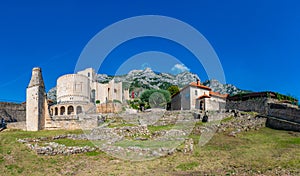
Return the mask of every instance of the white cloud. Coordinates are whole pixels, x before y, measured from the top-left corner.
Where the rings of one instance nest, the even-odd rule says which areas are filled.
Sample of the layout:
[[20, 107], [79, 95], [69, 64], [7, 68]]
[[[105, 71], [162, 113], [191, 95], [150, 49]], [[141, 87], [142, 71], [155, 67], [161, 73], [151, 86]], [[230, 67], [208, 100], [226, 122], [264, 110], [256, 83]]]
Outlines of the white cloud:
[[175, 64], [172, 68], [172, 70], [171, 68], [172, 73], [177, 74], [188, 71], [190, 71], [189, 67], [188, 69], [184, 64]]

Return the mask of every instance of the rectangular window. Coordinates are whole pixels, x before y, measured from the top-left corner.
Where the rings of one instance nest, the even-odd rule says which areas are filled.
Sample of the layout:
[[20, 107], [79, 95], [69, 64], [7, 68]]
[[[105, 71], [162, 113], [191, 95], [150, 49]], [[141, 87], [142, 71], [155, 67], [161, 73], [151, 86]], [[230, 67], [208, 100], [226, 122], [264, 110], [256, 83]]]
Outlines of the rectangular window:
[[75, 83], [75, 92], [82, 92], [82, 83]]
[[195, 94], [197, 97], [197, 90], [195, 90]]

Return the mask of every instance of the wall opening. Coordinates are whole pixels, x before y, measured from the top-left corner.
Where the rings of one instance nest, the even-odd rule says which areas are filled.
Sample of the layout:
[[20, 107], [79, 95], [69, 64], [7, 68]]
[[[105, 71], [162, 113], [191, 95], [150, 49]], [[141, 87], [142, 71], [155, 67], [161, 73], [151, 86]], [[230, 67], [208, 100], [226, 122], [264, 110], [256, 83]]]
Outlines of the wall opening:
[[81, 114], [82, 112], [82, 107], [81, 106], [77, 106], [76, 110], [76, 114]]
[[65, 115], [65, 107], [63, 105], [60, 109], [60, 115]]
[[74, 113], [74, 107], [73, 106], [69, 106], [68, 109], [68, 113], [66, 114], [70, 115]]
[[56, 106], [54, 110], [54, 115], [58, 115], [58, 108]]

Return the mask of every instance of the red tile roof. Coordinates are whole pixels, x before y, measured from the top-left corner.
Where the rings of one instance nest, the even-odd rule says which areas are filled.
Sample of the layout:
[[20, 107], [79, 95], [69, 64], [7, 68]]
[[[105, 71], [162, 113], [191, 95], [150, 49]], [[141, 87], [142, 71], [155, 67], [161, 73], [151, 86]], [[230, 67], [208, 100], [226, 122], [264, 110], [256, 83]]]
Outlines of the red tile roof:
[[188, 85], [192, 86], [204, 89], [211, 91], [212, 89], [206, 86], [199, 84], [195, 83], [197, 82], [193, 82]]
[[222, 98], [227, 98], [228, 96], [228, 94], [221, 94], [217, 92], [210, 91], [209, 94], [210, 96], [214, 96]]
[[210, 98], [212, 98], [208, 95], [204, 94], [204, 95], [198, 97], [197, 99]]
[[206, 86], [199, 84], [201, 83], [197, 84], [197, 82], [191, 82], [191, 83], [183, 88], [178, 92], [172, 96], [172, 98], [179, 94], [181, 92], [185, 89], [189, 87], [190, 86], [197, 87], [203, 89], [205, 89], [211, 91], [212, 89]]

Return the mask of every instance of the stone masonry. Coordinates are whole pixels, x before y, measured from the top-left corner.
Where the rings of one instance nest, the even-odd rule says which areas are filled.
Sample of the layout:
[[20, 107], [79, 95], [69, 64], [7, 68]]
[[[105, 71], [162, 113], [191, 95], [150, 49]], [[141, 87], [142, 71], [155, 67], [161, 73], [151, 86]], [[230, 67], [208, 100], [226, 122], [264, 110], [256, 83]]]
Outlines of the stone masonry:
[[37, 67], [32, 69], [32, 76], [29, 84], [27, 88], [26, 101], [26, 127], [28, 131], [37, 131], [43, 129], [45, 125], [45, 108], [47, 104], [46, 100], [46, 96], [44, 82], [43, 83], [42, 73], [40, 68]]

